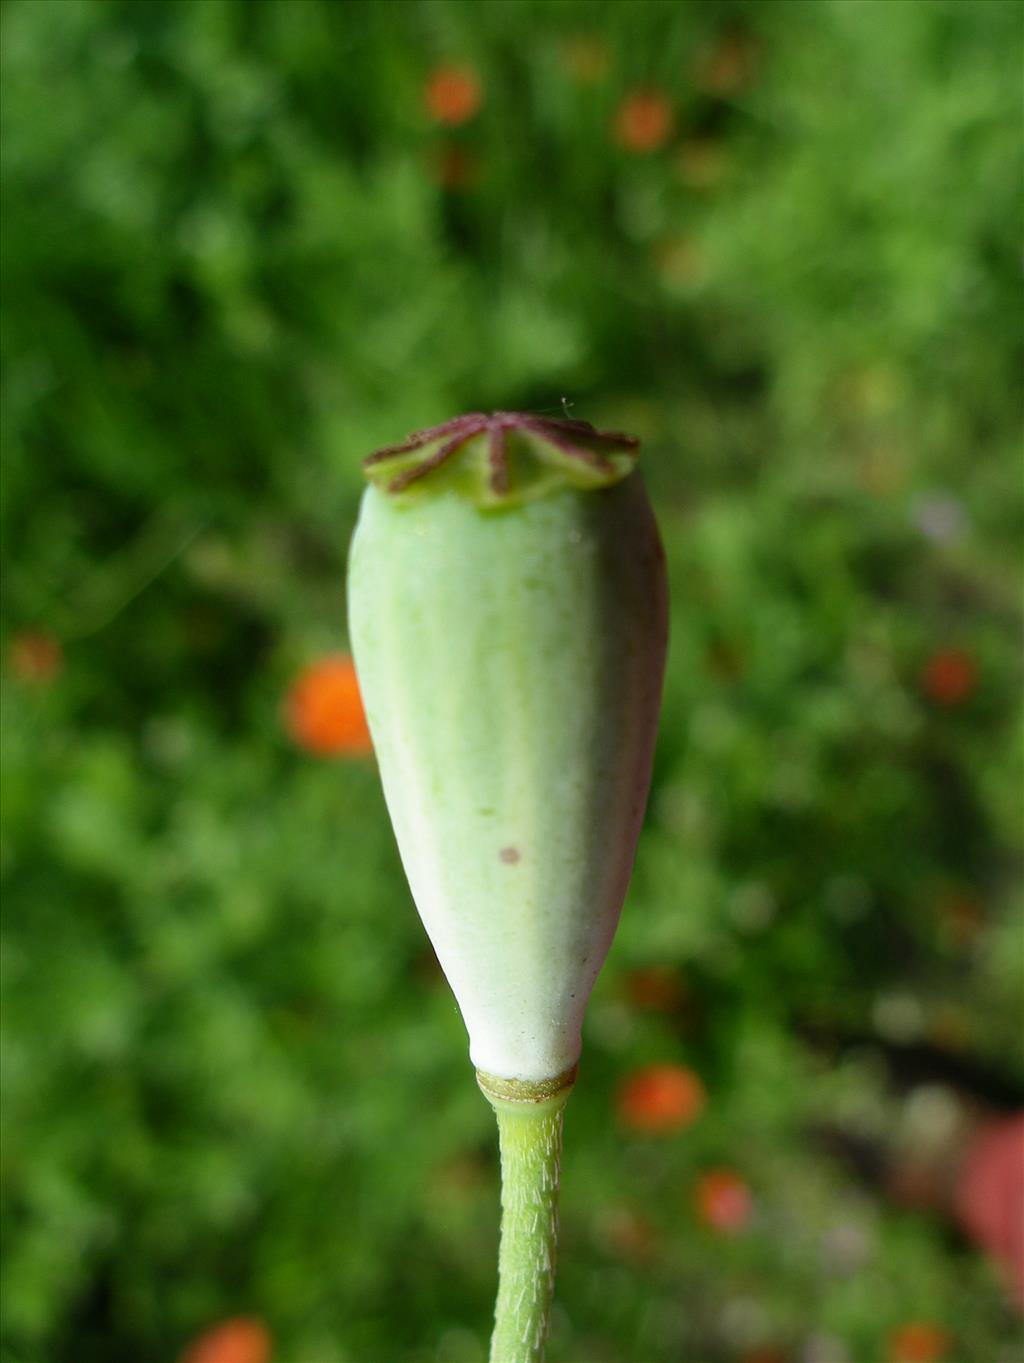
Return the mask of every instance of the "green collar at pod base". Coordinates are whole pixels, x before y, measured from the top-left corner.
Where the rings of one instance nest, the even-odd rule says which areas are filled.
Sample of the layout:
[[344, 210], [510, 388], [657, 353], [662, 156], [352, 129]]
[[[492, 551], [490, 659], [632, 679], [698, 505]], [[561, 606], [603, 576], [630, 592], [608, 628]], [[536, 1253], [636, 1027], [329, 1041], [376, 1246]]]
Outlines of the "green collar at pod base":
[[362, 463], [368, 480], [399, 503], [412, 503], [450, 491], [485, 510], [500, 510], [542, 497], [565, 487], [586, 490], [607, 487], [625, 478], [633, 469], [638, 450], [637, 438], [623, 434], [599, 432], [587, 422], [523, 412], [471, 413], [413, 434], [398, 444], [376, 451]]
[[540, 1109], [549, 1106], [553, 1108], [563, 1106], [577, 1079], [578, 1066], [574, 1065], [552, 1078], [538, 1081], [502, 1078], [477, 1069], [476, 1075], [478, 1086], [496, 1109], [503, 1105], [515, 1108], [531, 1107]]

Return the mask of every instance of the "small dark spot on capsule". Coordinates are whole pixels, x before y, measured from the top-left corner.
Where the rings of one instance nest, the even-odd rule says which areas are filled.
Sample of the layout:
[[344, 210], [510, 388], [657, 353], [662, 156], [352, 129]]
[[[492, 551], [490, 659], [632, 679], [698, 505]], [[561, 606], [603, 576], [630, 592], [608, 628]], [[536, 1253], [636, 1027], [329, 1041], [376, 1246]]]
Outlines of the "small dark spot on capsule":
[[512, 846], [501, 849], [499, 857], [503, 863], [511, 865], [519, 862], [521, 855], [517, 848]]

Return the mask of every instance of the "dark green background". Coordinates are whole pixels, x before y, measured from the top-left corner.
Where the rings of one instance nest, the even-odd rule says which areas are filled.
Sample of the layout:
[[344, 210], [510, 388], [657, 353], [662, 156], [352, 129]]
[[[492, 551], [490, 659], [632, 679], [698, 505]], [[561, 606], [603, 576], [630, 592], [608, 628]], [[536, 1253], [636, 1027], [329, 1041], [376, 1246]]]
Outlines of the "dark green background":
[[[950, 1332], [955, 1363], [1011, 1363], [1016, 1326], [994, 1272], [937, 1211], [897, 1205], [879, 1173], [895, 1140], [928, 1143], [920, 1112], [993, 1111], [1022, 1102], [1018, 751], [1021, 6], [1008, 0], [778, 3], [383, 3], [11, 0], [4, 7], [4, 1015], [5, 1363], [168, 1363], [209, 1322], [245, 1312], [267, 1320], [278, 1363], [473, 1363], [483, 1358], [494, 1284], [497, 1182], [492, 1116], [473, 1086], [460, 1019], [432, 962], [401, 873], [372, 763], [317, 760], [293, 748], [281, 727], [281, 701], [301, 664], [344, 645], [344, 565], [366, 451], [466, 409], [573, 407], [574, 415], [637, 433], [669, 553], [673, 644], [652, 798], [623, 924], [589, 1012], [583, 1077], [568, 1112], [562, 1261], [550, 1363], [729, 1363], [769, 1344], [795, 1363], [876, 1363], [904, 1321], [930, 1320]], [[689, 1131], [658, 1139], [628, 1133], [614, 1115], [616, 1087], [654, 1060], [690, 1065], [707, 1084], [708, 1110]], [[754, 1190], [755, 1216], [740, 1236], [714, 1235], [693, 1216], [693, 1181], [711, 1166], [735, 1168]], [[616, 145], [614, 111], [633, 88], [655, 88], [672, 103], [675, 133], [649, 156]], [[484, 104], [465, 127], [438, 129], [423, 111], [424, 81], [449, 60], [478, 72]], [[928, 698], [921, 669], [946, 648], [964, 650], [978, 679], [958, 705]], [[65, 666], [47, 685], [16, 674], [17, 637], [40, 629], [61, 640]], [[678, 970], [682, 1001], [660, 1012], [636, 1007], [630, 972], [653, 964]], [[572, 71], [581, 36], [607, 55], [607, 70], [588, 84]], [[723, 43], [745, 54], [744, 80], [708, 77]], [[435, 168], [454, 145], [470, 183], [445, 189]], [[630, 1254], [616, 1226], [646, 1224], [651, 1250]]]

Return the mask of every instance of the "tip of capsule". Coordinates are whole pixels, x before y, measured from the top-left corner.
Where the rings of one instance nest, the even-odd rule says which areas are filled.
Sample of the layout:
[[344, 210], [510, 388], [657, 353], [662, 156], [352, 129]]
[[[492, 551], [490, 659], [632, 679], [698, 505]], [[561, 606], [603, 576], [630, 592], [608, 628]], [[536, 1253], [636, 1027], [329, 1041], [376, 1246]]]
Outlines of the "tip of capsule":
[[497, 508], [536, 498], [566, 486], [593, 490], [621, 480], [632, 470], [640, 445], [636, 437], [616, 432], [601, 432], [586, 421], [520, 412], [471, 413], [411, 434], [405, 440], [372, 453], [362, 462], [368, 481], [391, 496], [408, 501], [438, 491], [454, 491], [484, 508]]

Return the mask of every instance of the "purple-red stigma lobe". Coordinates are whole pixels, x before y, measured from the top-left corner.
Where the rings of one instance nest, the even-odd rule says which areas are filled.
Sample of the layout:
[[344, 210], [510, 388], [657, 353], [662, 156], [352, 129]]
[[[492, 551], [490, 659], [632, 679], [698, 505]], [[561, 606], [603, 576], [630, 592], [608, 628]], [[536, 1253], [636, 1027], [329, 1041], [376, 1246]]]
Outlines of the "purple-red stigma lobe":
[[389, 459], [413, 452], [439, 440], [444, 441], [434, 452], [420, 462], [399, 472], [386, 486], [389, 493], [401, 492], [442, 465], [470, 439], [486, 433], [488, 438], [488, 472], [491, 491], [498, 497], [509, 492], [507, 431], [521, 430], [546, 440], [563, 454], [602, 472], [613, 472], [613, 467], [603, 453], [588, 446], [592, 444], [603, 445], [610, 452], [631, 452], [639, 446], [637, 438], [619, 433], [599, 432], [587, 421], [548, 417], [536, 414], [499, 411], [492, 413], [470, 413], [412, 434], [403, 441], [376, 451], [363, 460], [363, 466], [368, 469]]

